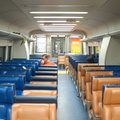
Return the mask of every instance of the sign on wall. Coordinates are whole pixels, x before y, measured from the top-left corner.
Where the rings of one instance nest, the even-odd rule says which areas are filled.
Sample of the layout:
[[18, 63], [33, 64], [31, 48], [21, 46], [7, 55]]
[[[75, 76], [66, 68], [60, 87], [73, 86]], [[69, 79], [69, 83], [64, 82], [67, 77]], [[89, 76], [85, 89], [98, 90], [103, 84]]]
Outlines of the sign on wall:
[[71, 53], [82, 53], [81, 48], [81, 43], [80, 38], [71, 38]]
[[40, 52], [45, 53], [46, 51], [46, 38], [37, 38], [37, 52]]

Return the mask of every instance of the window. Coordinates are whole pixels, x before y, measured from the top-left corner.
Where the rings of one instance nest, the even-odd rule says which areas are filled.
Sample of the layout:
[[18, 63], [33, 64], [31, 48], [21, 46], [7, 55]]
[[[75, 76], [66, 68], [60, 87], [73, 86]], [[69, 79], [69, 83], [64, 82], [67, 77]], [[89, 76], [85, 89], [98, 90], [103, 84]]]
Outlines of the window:
[[47, 52], [46, 51], [46, 38], [37, 38], [36, 47], [36, 52], [43, 53]]

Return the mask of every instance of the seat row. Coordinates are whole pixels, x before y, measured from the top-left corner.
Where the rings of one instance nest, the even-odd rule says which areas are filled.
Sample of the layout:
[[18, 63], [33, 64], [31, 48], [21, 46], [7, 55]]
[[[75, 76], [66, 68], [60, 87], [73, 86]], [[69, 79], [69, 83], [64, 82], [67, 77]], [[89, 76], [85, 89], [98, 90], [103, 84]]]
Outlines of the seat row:
[[[82, 63], [77, 66], [79, 66], [78, 69], [77, 73], [78, 77], [77, 76], [78, 80], [73, 79], [76, 83], [76, 84], [79, 89], [79, 93], [81, 98], [82, 96], [83, 103], [84, 105], [87, 109], [90, 119], [97, 120], [118, 120], [113, 118], [109, 119], [104, 118], [103, 111], [102, 113], [103, 107], [104, 106], [102, 106], [104, 102], [102, 102], [103, 98], [102, 97], [102, 89], [103, 85], [108, 84], [120, 84], [120, 66], [118, 65], [109, 65], [109, 66], [94, 64], [96, 63], [87, 64], [89, 63]], [[71, 74], [73, 74], [72, 72]]]
[[[0, 119], [9, 120], [15, 120], [20, 119], [18, 120], [28, 119], [35, 120], [33, 119], [40, 120], [46, 119], [51, 120], [56, 120], [57, 95], [58, 93], [57, 84], [58, 86], [57, 73], [57, 66], [40, 66], [40, 61], [34, 60], [17, 59], [13, 59], [13, 60], [2, 63], [0, 63], [0, 93], [1, 99], [3, 98], [2, 102], [1, 100], [0, 102], [3, 106], [0, 105], [0, 109], [4, 111], [3, 113], [0, 113]], [[13, 90], [14, 96], [11, 92], [11, 96], [9, 92], [5, 92], [5, 91], [9, 91], [10, 89], [10, 92]], [[12, 102], [11, 103], [8, 101], [12, 100]], [[11, 110], [12, 112], [12, 119], [11, 116]], [[10, 106], [6, 104], [11, 104]], [[8, 100], [5, 99], [9, 98], [8, 99]]]

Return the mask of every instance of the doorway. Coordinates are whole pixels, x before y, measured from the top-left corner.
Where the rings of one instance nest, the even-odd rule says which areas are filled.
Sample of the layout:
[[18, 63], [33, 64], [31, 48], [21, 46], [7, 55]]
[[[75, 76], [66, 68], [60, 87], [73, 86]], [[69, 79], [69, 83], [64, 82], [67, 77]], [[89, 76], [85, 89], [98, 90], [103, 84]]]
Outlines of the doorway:
[[5, 47], [0, 47], [0, 61], [3, 62], [5, 61]]
[[59, 52], [60, 53], [64, 53], [65, 49], [65, 37], [52, 37], [52, 52], [51, 50], [52, 54], [52, 57], [58, 57]]

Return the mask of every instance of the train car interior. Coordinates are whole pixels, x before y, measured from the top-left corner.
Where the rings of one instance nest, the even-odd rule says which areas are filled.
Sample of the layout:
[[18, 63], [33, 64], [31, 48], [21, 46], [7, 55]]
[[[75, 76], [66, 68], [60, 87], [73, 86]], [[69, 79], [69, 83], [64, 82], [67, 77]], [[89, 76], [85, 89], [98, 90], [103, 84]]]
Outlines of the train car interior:
[[120, 49], [120, 0], [0, 0], [0, 120], [120, 120], [120, 55], [118, 54]]

